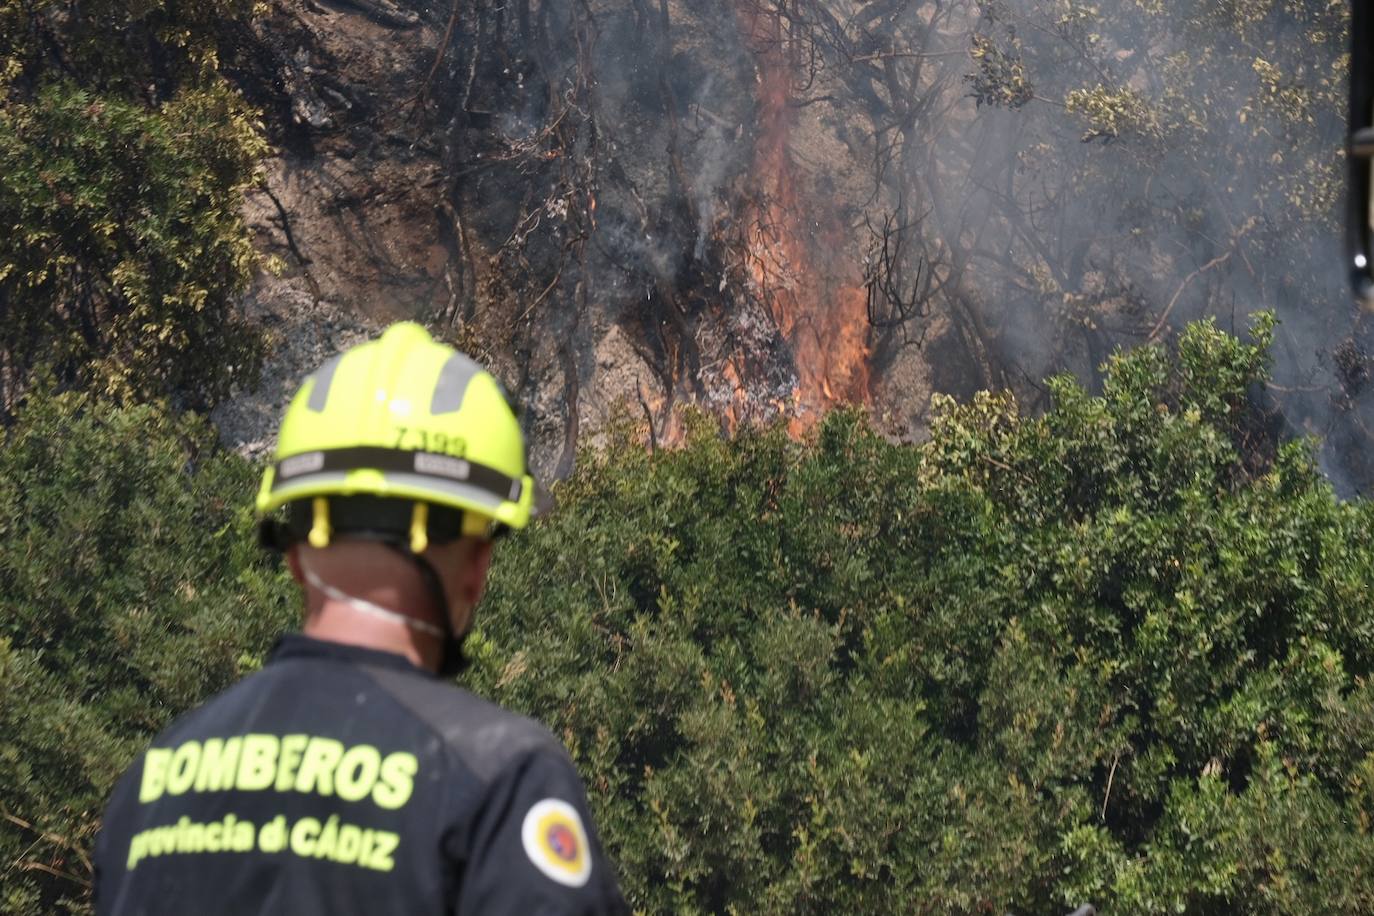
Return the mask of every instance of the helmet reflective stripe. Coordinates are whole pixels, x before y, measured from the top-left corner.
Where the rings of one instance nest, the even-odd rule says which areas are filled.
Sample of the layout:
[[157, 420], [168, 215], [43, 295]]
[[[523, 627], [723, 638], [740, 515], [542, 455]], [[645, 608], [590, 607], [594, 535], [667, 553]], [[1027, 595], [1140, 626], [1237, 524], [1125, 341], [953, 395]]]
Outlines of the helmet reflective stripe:
[[455, 412], [460, 410], [470, 382], [479, 373], [483, 371], [479, 365], [461, 353], [455, 353], [444, 366], [440, 373], [430, 404], [430, 413], [434, 415]]
[[342, 354], [330, 359], [317, 370], [310, 378], [312, 385], [310, 397], [307, 404], [308, 409], [317, 412], [323, 412], [327, 405], [328, 396], [336, 370], [342, 359]]
[[277, 463], [272, 486], [273, 494], [290, 484], [297, 483], [302, 476], [341, 471], [370, 470], [399, 473], [418, 478], [409, 482], [423, 485], [426, 478], [438, 486], [456, 481], [468, 484], [470, 489], [492, 496], [497, 500], [520, 501], [523, 483], [496, 470], [467, 460], [441, 454], [363, 446], [353, 448], [311, 452], [292, 456]]
[[400, 488], [415, 488], [420, 487], [447, 494], [455, 498], [471, 501], [488, 510], [489, 515], [504, 504], [508, 504], [505, 498], [492, 495], [490, 491], [481, 489], [467, 484], [437, 480], [433, 478], [403, 473], [384, 474], [386, 481]]

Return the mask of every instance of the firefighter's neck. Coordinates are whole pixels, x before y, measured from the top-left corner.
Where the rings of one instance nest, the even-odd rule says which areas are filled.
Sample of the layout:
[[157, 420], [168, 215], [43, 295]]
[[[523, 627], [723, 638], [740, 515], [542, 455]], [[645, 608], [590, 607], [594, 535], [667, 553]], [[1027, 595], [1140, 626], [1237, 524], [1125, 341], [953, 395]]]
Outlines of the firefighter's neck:
[[412, 562], [382, 545], [364, 542], [341, 542], [322, 550], [301, 546], [291, 557], [292, 572], [305, 591], [304, 633], [314, 638], [399, 654], [417, 666], [436, 672], [442, 660], [445, 630], [431, 592]]

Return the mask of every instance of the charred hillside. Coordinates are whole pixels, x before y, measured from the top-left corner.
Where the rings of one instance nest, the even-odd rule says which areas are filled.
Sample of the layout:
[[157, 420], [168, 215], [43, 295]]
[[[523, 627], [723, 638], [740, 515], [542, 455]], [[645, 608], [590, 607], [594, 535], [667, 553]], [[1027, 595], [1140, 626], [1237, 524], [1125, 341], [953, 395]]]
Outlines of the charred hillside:
[[[279, 270], [260, 275], [247, 307], [274, 325], [294, 374], [305, 342], [315, 356], [394, 316], [423, 316], [493, 364], [523, 404], [543, 470], [567, 474], [578, 446], [622, 403], [646, 420], [657, 442], [676, 438], [675, 406], [698, 403], [728, 427], [782, 416], [799, 433], [833, 404], [864, 403], [894, 436], [923, 436], [931, 394], [1008, 387], [1043, 407], [1045, 374], [1068, 369], [1091, 381], [1115, 347], [1169, 338], [1181, 323], [1207, 314], [1234, 328], [1257, 308], [1278, 313], [1275, 383], [1258, 392], [1287, 428], [1330, 436], [1329, 471], [1356, 487], [1369, 476], [1358, 459], [1368, 438], [1367, 326], [1349, 304], [1336, 266], [1344, 13], [1316, 8], [1298, 17], [1266, 6], [1228, 13], [1197, 2], [1163, 15], [1128, 4], [1050, 10], [1029, 4], [736, 0], [728, 4], [673, 0], [533, 0], [447, 4], [361, 2], [277, 4], [245, 43], [234, 78], [265, 117], [276, 152], [248, 206], [261, 249], [277, 256]], [[287, 385], [270, 374], [266, 390], [231, 403], [227, 416], [271, 415]]]

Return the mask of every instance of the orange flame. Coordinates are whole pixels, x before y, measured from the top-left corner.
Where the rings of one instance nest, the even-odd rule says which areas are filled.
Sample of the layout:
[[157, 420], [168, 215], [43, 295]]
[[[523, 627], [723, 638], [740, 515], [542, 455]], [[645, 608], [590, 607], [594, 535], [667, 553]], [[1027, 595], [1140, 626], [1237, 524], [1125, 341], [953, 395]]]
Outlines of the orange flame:
[[803, 433], [825, 409], [843, 403], [870, 403], [867, 293], [855, 265], [836, 263], [845, 248], [845, 227], [838, 216], [839, 200], [806, 192], [807, 177], [795, 165], [789, 147], [796, 113], [790, 101], [796, 68], [795, 53], [788, 44], [779, 15], [766, 13], [748, 1], [737, 7], [737, 15], [758, 68], [759, 121], [755, 141], [753, 174], [760, 200], [748, 215], [748, 265], [751, 277], [774, 322], [791, 349], [797, 380], [791, 429]]

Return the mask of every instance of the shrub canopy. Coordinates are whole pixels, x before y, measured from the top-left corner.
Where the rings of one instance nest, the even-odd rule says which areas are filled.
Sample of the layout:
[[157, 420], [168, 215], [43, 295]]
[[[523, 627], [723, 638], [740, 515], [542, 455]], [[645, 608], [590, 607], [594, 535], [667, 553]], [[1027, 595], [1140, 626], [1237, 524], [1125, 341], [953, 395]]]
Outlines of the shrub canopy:
[[105, 802], [117, 776], [170, 719], [257, 666], [276, 633], [291, 624], [295, 610], [288, 584], [268, 565], [251, 538], [254, 471], [246, 462], [219, 449], [210, 425], [190, 415], [174, 418], [155, 406], [119, 408], [95, 398], [35, 394], [0, 442], [0, 745], [0, 912], [25, 916], [87, 910], [90, 847]]
[[255, 333], [230, 307], [247, 286], [258, 260], [240, 213], [243, 189], [256, 180], [256, 163], [268, 150], [255, 116], [217, 70], [219, 37], [248, 18], [252, 4], [234, 0], [187, 4], [168, 2], [33, 3], [0, 0], [0, 312], [0, 421], [22, 395], [36, 367], [48, 368], [64, 383], [133, 401], [172, 393], [190, 406], [207, 407], [257, 371], [261, 348]]
[[1100, 397], [1066, 377], [1053, 380], [1054, 407], [1040, 419], [1022, 418], [1010, 398], [985, 394], [966, 406], [943, 402], [927, 446], [890, 445], [853, 412], [832, 414], [809, 445], [795, 446], [778, 429], [723, 442], [702, 422], [685, 448], [649, 455], [625, 435], [561, 489], [562, 510], [550, 524], [507, 545], [482, 618], [477, 689], [553, 723], [586, 775], [603, 830], [635, 906], [649, 913], [1055, 912], [1090, 899], [1114, 912], [1297, 913], [1372, 910], [1370, 809], [1374, 570], [1368, 504], [1337, 502], [1303, 441], [1276, 448], [1248, 396], [1264, 381], [1271, 322], [1261, 317], [1249, 344], [1202, 323], [1189, 328], [1172, 354], [1153, 346], [1113, 358]]

